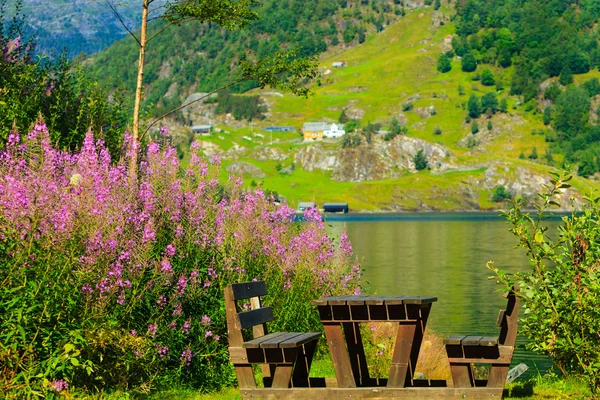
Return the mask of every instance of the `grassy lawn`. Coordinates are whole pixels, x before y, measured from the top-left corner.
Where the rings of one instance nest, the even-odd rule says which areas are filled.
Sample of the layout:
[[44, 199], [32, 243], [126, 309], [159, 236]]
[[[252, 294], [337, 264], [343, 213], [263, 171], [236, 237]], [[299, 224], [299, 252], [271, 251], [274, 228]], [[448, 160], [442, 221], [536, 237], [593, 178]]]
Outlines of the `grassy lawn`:
[[[526, 381], [519, 380], [506, 386], [503, 399], [517, 399], [526, 400], [543, 399], [547, 400], [556, 399], [591, 399], [591, 393], [582, 383], [576, 380], [565, 379], [552, 375], [539, 375]], [[98, 399], [117, 400], [135, 398], [145, 398], [151, 400], [235, 400], [241, 399], [238, 388], [228, 388], [218, 393], [203, 394], [193, 390], [178, 390], [164, 391], [148, 396], [133, 395], [125, 393], [115, 393], [97, 397]], [[326, 377], [335, 377], [333, 366], [329, 359], [315, 360], [311, 369], [311, 376]]]

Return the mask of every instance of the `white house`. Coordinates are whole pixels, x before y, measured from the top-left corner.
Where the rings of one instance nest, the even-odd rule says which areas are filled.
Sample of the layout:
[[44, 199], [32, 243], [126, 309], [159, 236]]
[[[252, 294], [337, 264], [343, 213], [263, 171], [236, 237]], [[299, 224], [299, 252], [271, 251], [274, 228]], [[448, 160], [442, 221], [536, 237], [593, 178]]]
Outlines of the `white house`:
[[343, 124], [339, 124], [333, 123], [329, 126], [329, 129], [323, 132], [323, 136], [326, 138], [337, 138], [341, 137], [345, 134], [345, 130], [343, 130]]

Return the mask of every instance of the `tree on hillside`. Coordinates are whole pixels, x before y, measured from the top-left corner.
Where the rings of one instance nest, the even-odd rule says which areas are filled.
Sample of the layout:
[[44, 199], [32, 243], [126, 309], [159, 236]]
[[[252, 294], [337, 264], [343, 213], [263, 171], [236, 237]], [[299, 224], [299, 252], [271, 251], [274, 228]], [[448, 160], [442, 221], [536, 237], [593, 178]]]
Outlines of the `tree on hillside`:
[[477, 66], [477, 62], [474, 56], [471, 52], [467, 52], [463, 57], [461, 61], [461, 67], [463, 72], [472, 72], [476, 70]]
[[568, 64], [561, 70], [559, 77], [559, 80], [560, 84], [565, 86], [573, 83], [573, 81], [574, 81], [572, 72]]
[[473, 93], [470, 97], [467, 104], [468, 113], [469, 117], [474, 118], [479, 118], [481, 115], [481, 104], [479, 98]]
[[481, 83], [485, 86], [493, 86], [495, 83], [495, 79], [493, 73], [487, 68], [482, 71], [481, 78]]
[[481, 101], [481, 111], [484, 112], [488, 112], [488, 111], [494, 114], [498, 111], [498, 102], [497, 98], [496, 93], [492, 92], [489, 92], [482, 96]]
[[[134, 39], [139, 47], [139, 54], [133, 117], [132, 137], [135, 143], [139, 140], [140, 111], [142, 96], [145, 59], [148, 44], [172, 25], [179, 25], [185, 22], [194, 21], [218, 25], [229, 30], [234, 30], [246, 27], [252, 22], [258, 18], [256, 10], [259, 4], [257, 0], [173, 0], [152, 9], [151, 7], [157, 0], [137, 0], [141, 3], [142, 13], [142, 19], [139, 37], [126, 26], [121, 17], [113, 0], [105, 0], [106, 3]], [[310, 80], [318, 77], [316, 58], [297, 58], [295, 51], [277, 53], [272, 57], [256, 60], [248, 53], [240, 56], [239, 67], [241, 72], [238, 78], [224, 86], [213, 91], [209, 95], [219, 90], [225, 89], [244, 80], [255, 80], [261, 88], [268, 86], [288, 90], [295, 94], [307, 96], [310, 90], [302, 85], [306, 80]], [[148, 38], [148, 22], [156, 17], [165, 21], [165, 26]], [[167, 113], [157, 119], [154, 124], [163, 118], [193, 103], [189, 102]], [[137, 161], [135, 157], [131, 159], [130, 172], [134, 172]], [[160, 10], [164, 12], [159, 16], [153, 14]], [[203, 100], [201, 98], [192, 102]], [[151, 124], [144, 133], [153, 125]]]
[[438, 10], [441, 6], [441, 4], [440, 0], [435, 0], [434, 3], [434, 10]]
[[583, 132], [588, 122], [591, 103], [587, 91], [581, 87], [569, 86], [564, 92], [560, 94], [556, 101], [554, 127], [558, 131], [563, 133], [567, 138], [573, 138], [578, 134]]
[[437, 70], [442, 73], [444, 73], [449, 72], [452, 68], [451, 62], [449, 58], [446, 54], [442, 54], [438, 59], [437, 64]]
[[342, 124], [344, 124], [349, 121], [349, 117], [347, 115], [344, 108], [342, 111], [338, 119], [338, 122]]
[[423, 150], [424, 149], [419, 149], [413, 158], [413, 161], [415, 165], [415, 169], [418, 171], [428, 168], [428, 162], [427, 157]]

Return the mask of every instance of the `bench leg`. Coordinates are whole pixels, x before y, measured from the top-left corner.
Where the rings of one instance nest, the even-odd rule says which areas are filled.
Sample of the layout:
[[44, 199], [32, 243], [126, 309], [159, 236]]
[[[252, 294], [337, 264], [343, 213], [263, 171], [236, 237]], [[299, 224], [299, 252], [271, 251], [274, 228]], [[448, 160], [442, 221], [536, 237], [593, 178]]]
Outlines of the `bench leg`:
[[457, 388], [474, 387], [474, 377], [471, 363], [451, 363], [450, 366], [454, 387]]
[[286, 388], [286, 389], [290, 387], [291, 380], [294, 364], [290, 363], [288, 364], [277, 364], [275, 370], [272, 383], [272, 388]]
[[257, 387], [254, 377], [251, 364], [234, 364], [234, 367], [238, 381], [238, 385], [240, 389], [252, 389]]
[[487, 387], [504, 387], [505, 385], [509, 369], [509, 365], [492, 365], [489, 375]]
[[298, 352], [292, 377], [292, 387], [309, 387], [309, 376], [310, 368], [317, 345], [318, 341], [316, 340], [301, 346], [298, 350]]

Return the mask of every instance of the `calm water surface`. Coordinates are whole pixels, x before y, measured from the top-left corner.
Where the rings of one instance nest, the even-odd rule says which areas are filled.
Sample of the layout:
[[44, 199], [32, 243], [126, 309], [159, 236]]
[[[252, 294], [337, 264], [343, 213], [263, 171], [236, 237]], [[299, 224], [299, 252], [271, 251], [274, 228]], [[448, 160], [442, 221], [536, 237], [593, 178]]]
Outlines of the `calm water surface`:
[[[523, 250], [513, 248], [519, 241], [508, 231], [509, 225], [495, 213], [411, 213], [403, 214], [334, 216], [327, 219], [332, 233], [337, 237], [345, 225], [356, 256], [361, 260], [367, 288], [373, 293], [380, 295], [405, 295], [436, 296], [439, 300], [433, 304], [427, 327], [445, 335], [457, 334], [498, 335], [498, 329], [495, 324], [499, 309], [506, 307], [506, 300], [497, 291], [501, 287], [487, 277], [493, 274], [485, 267], [488, 261], [493, 260], [496, 267], [511, 272], [529, 269], [528, 260]], [[524, 339], [519, 337], [518, 346], [513, 363], [524, 362], [530, 367], [529, 373], [547, 370], [551, 365], [549, 360], [524, 350]], [[559, 222], [549, 221], [551, 227]]]

